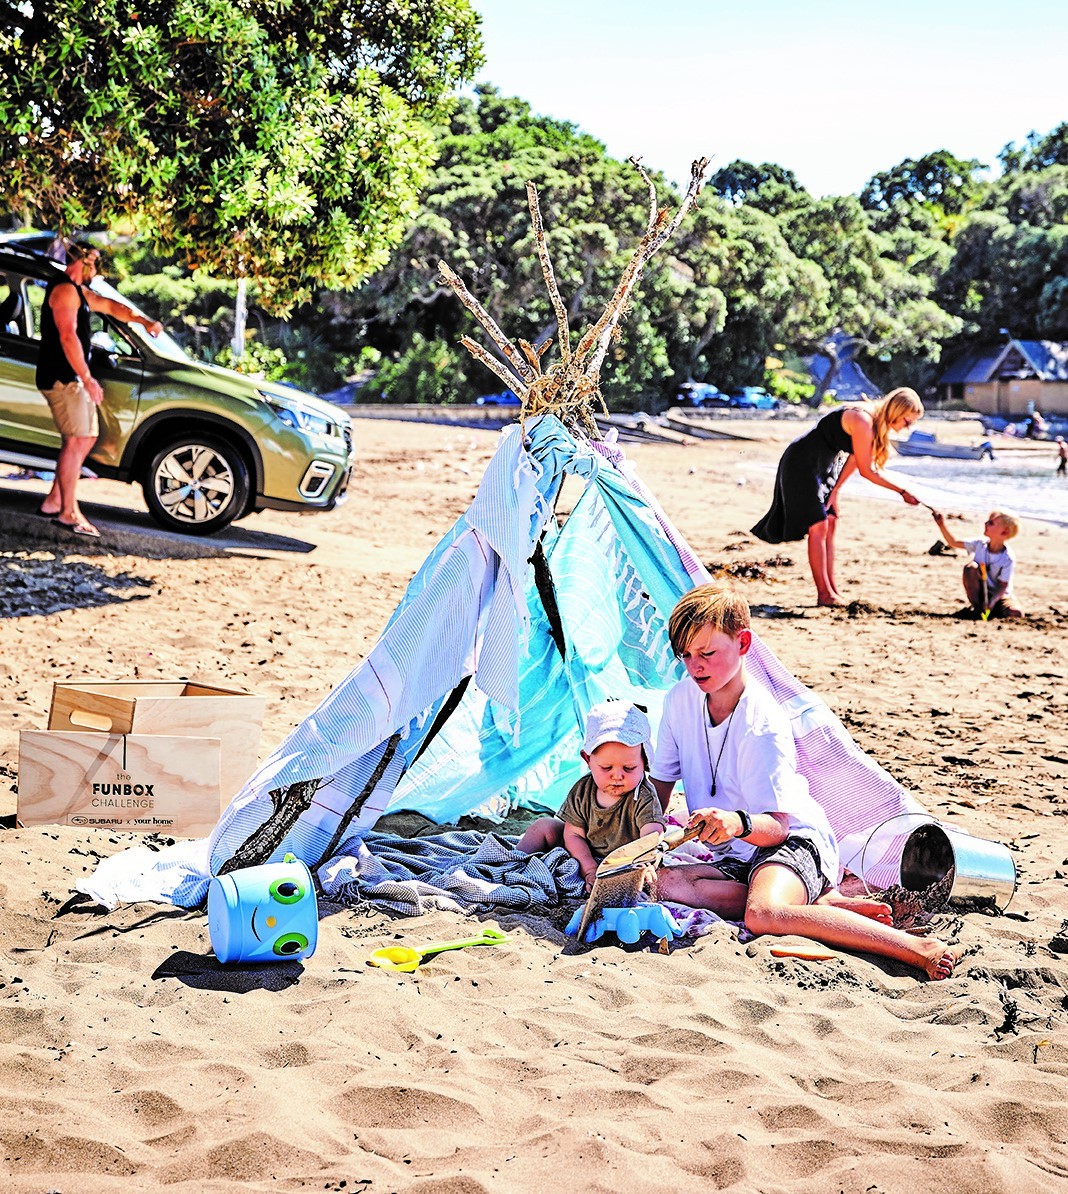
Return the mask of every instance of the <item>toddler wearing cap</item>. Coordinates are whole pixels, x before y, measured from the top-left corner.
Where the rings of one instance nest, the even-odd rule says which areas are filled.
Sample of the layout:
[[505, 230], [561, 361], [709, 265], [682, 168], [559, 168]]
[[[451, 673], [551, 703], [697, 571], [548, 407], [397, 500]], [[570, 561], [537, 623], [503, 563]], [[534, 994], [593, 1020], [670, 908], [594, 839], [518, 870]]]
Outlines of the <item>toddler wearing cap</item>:
[[627, 701], [611, 700], [594, 706], [587, 717], [582, 757], [591, 770], [572, 787], [556, 818], [544, 818], [529, 826], [516, 847], [528, 854], [562, 845], [576, 861], [588, 889], [592, 887], [599, 860], [617, 848], [641, 836], [660, 834], [666, 826], [659, 801], [645, 774], [652, 751], [650, 722], [643, 711]]

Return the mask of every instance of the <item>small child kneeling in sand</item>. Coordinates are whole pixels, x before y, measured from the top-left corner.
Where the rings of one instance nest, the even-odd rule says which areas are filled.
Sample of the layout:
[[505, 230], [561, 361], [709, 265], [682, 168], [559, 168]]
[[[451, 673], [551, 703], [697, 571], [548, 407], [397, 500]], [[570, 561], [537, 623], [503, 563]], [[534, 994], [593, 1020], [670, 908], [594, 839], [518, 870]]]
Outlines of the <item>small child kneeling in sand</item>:
[[1018, 534], [1019, 524], [1015, 517], [1002, 511], [991, 512], [984, 526], [985, 535], [972, 539], [958, 540], [948, 531], [942, 513], [934, 511], [933, 516], [942, 536], [949, 547], [968, 551], [974, 559], [964, 567], [963, 582], [969, 604], [955, 616], [964, 617], [1021, 618], [1023, 614], [1010, 590], [1016, 558], [1006, 542]]
[[715, 863], [666, 865], [659, 873], [659, 898], [709, 909], [729, 919], [742, 919], [752, 934], [797, 935], [831, 945], [890, 957], [923, 969], [931, 979], [947, 979], [963, 950], [934, 939], [915, 937], [890, 925], [890, 908], [880, 901], [848, 898], [836, 890], [839, 850], [825, 814], [809, 793], [807, 782], [799, 773], [793, 736], [785, 713], [769, 693], [746, 680], [745, 657], [752, 643], [749, 606], [743, 597], [728, 586], [708, 583], [689, 592], [677, 604], [668, 622], [671, 646], [689, 673], [666, 696], [651, 773], [662, 804], [666, 808], [677, 780], [682, 780], [692, 826], [700, 826], [700, 839], [721, 851]]
[[582, 757], [591, 771], [572, 787], [556, 818], [543, 818], [527, 828], [516, 847], [528, 854], [562, 845], [577, 862], [588, 891], [592, 887], [599, 861], [613, 850], [641, 836], [659, 835], [666, 827], [657, 796], [646, 777], [651, 746], [651, 726], [644, 712], [630, 702], [609, 700], [593, 707], [587, 717]]

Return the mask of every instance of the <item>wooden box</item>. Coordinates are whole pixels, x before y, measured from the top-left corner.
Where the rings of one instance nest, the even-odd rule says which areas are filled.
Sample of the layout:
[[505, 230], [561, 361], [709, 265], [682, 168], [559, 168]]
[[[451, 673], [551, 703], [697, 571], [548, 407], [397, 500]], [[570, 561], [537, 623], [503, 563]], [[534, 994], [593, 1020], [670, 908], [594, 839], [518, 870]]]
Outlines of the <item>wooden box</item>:
[[115, 735], [92, 732], [22, 731], [20, 735], [17, 821], [22, 825], [60, 824], [200, 837], [208, 834], [216, 824], [220, 809], [220, 739], [154, 735]]
[[258, 755], [266, 699], [242, 691], [190, 681], [107, 681], [81, 680], [54, 684], [48, 727], [49, 731], [95, 731], [110, 734], [156, 735], [218, 739], [221, 743], [220, 797], [224, 804], [229, 802], [258, 767]]

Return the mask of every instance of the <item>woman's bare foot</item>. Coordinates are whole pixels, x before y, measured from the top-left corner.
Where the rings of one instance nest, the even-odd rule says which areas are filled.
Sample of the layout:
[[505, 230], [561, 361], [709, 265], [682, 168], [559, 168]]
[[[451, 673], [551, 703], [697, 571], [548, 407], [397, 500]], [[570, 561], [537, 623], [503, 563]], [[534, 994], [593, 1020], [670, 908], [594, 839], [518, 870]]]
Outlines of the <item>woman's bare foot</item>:
[[953, 974], [956, 963], [967, 951], [967, 947], [963, 945], [948, 946], [937, 940], [918, 942], [924, 957], [920, 964], [931, 981], [940, 981], [948, 978]]
[[889, 904], [869, 897], [851, 896], [844, 895], [835, 888], [819, 897], [815, 903], [844, 909], [892, 927], [892, 910]]
[[817, 603], [817, 607], [840, 607], [842, 604], [841, 600], [833, 596], [825, 597], [818, 597]]
[[53, 519], [53, 523], [78, 536], [96, 538], [100, 538], [100, 531], [83, 517], [73, 522], [68, 522], [58, 516]]

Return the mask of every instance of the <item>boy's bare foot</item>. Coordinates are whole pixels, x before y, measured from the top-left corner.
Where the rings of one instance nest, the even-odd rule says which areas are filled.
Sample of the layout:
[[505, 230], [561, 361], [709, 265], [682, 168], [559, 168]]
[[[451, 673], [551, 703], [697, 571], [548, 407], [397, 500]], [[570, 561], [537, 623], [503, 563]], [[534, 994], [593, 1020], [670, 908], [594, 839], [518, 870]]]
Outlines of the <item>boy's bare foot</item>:
[[817, 899], [815, 903], [844, 909], [892, 927], [892, 910], [889, 904], [869, 897], [848, 896], [835, 889], [823, 894]]
[[921, 965], [931, 981], [940, 981], [948, 978], [953, 974], [956, 963], [967, 951], [967, 946], [961, 945], [947, 946], [936, 939], [920, 943], [924, 958]]

